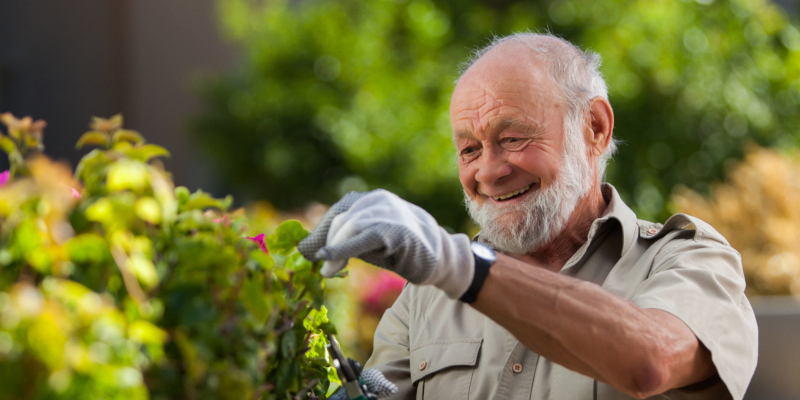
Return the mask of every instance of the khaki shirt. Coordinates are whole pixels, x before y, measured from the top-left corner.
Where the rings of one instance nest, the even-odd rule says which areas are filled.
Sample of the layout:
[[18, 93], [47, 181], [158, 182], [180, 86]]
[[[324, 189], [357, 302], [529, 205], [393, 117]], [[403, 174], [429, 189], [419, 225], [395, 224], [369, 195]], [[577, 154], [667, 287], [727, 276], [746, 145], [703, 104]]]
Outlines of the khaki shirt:
[[[664, 225], [638, 220], [632, 210], [625, 205], [611, 185], [604, 184], [603, 194], [609, 204], [603, 216], [593, 223], [586, 242], [567, 263], [560, 273], [593, 282], [641, 307], [668, 311], [684, 321], [711, 353], [718, 375], [689, 389], [671, 390], [652, 399], [742, 399], [755, 369], [757, 357], [757, 328], [752, 309], [744, 293], [745, 284], [740, 256], [719, 233], [703, 221], [683, 214], [674, 215]], [[630, 397], [605, 384], [564, 368], [527, 349], [506, 330], [465, 303], [450, 299], [435, 287], [407, 285], [396, 302], [384, 315], [375, 334], [373, 355], [365, 366], [379, 369], [401, 389], [390, 399], [553, 399], [626, 399]]]

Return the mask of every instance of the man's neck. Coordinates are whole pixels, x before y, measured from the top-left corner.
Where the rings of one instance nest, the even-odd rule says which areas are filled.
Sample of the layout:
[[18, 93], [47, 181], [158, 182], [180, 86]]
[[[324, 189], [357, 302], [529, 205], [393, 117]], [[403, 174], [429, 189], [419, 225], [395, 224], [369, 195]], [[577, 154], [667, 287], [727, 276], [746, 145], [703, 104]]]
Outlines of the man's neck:
[[601, 217], [608, 205], [603, 197], [600, 185], [596, 183], [588, 193], [579, 200], [573, 212], [561, 232], [552, 239], [548, 244], [536, 251], [526, 254], [511, 255], [521, 260], [558, 273], [573, 255], [587, 240], [588, 234], [592, 224], [597, 218]]

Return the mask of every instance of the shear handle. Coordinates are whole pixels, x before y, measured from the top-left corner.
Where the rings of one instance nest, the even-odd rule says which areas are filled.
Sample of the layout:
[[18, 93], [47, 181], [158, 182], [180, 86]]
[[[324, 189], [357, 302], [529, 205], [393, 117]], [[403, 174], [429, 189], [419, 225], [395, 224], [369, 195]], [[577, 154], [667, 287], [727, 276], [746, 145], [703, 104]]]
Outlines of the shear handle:
[[329, 343], [328, 347], [329, 351], [333, 357], [339, 364], [337, 370], [343, 382], [350, 382], [358, 380], [358, 376], [352, 367], [348, 359], [343, 354], [332, 334], [327, 334], [327, 338]]

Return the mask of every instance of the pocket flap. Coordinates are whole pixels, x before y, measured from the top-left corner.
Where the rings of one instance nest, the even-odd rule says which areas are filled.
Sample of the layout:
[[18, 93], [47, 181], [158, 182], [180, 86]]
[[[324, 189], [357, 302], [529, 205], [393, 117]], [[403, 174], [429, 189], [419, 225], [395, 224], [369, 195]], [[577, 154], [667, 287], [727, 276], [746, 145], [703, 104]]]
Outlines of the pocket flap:
[[461, 339], [453, 339], [428, 343], [417, 348], [411, 351], [410, 356], [410, 373], [413, 384], [428, 375], [442, 370], [448, 368], [458, 366], [466, 366], [473, 367], [476, 365], [479, 353], [482, 343], [483, 338], [465, 338]]

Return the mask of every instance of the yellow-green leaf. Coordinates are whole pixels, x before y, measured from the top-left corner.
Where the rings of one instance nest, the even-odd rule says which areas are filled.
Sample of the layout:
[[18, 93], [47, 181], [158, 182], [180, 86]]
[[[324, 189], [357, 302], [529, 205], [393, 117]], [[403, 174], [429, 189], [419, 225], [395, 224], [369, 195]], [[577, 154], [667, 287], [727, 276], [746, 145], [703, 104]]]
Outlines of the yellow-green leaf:
[[222, 210], [226, 210], [232, 202], [232, 198], [230, 195], [223, 199], [216, 199], [201, 190], [199, 190], [187, 197], [186, 203], [181, 204], [182, 210], [187, 210], [198, 209], [200, 210], [208, 208], [216, 208]]
[[100, 131], [88, 131], [83, 134], [79, 139], [76, 145], [76, 148], [79, 149], [87, 145], [92, 145], [102, 147], [108, 147], [108, 135]]
[[290, 280], [288, 273], [282, 268], [274, 268], [272, 271], [279, 280], [287, 282]]
[[135, 320], [129, 325], [128, 332], [130, 338], [141, 343], [150, 344], [161, 344], [165, 342], [169, 335], [163, 330], [149, 322], [144, 320]]
[[268, 254], [260, 250], [256, 250], [249, 253], [251, 258], [255, 259], [259, 263], [263, 269], [268, 270], [274, 268], [275, 262], [272, 257]]
[[271, 312], [271, 308], [265, 290], [263, 274], [255, 274], [252, 278], [244, 281], [240, 295], [243, 304], [261, 324], [265, 323], [269, 317]]
[[107, 179], [107, 186], [110, 191], [131, 190], [138, 191], [144, 189], [149, 183], [149, 175], [147, 165], [141, 162], [132, 160], [121, 160], [110, 166]]
[[308, 231], [305, 230], [300, 222], [296, 220], [287, 220], [278, 226], [274, 234], [268, 236], [266, 241], [269, 251], [284, 255], [290, 254], [294, 249], [298, 242], [308, 235]]
[[17, 149], [16, 145], [12, 139], [6, 136], [0, 136], [0, 148], [2, 148], [6, 153], [10, 154], [13, 152], [17, 151]]
[[161, 207], [158, 201], [151, 197], [143, 197], [138, 199], [135, 206], [136, 213], [139, 218], [152, 224], [158, 224], [161, 220], [162, 215], [161, 212]]
[[159, 278], [154, 265], [150, 259], [140, 253], [135, 253], [130, 257], [128, 265], [133, 272], [134, 272], [138, 279], [148, 287], [153, 287], [159, 283]]
[[120, 129], [113, 133], [112, 140], [113, 143], [117, 143], [121, 141], [125, 141], [129, 142], [133, 144], [139, 144], [144, 142], [144, 139], [141, 134], [135, 131], [131, 130], [124, 129]]
[[129, 157], [146, 162], [155, 157], [169, 157], [170, 153], [164, 148], [156, 145], [148, 144], [149, 145], [138, 146], [130, 148], [125, 150], [125, 152]]

